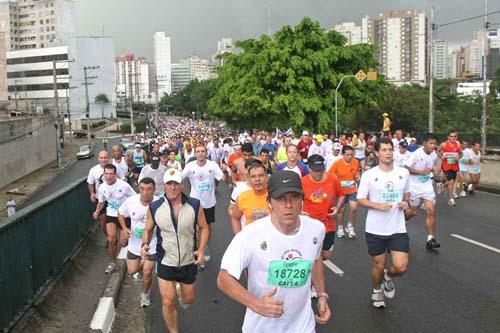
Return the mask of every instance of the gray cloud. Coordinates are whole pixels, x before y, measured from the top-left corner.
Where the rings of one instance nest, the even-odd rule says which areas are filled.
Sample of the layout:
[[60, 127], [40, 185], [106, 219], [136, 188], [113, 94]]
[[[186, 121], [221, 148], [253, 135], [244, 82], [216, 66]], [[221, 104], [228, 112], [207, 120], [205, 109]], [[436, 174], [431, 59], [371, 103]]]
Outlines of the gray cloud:
[[[428, 12], [429, 0], [300, 0], [194, 0], [190, 1], [176, 0], [81, 0], [77, 2], [77, 30], [80, 35], [88, 35], [101, 34], [103, 29], [105, 34], [115, 36], [116, 54], [132, 53], [152, 60], [153, 50], [153, 35], [155, 31], [164, 31], [172, 37], [172, 61], [195, 54], [208, 58], [215, 52], [218, 40], [224, 37], [230, 37], [234, 40], [252, 38], [267, 33], [268, 28], [267, 7], [271, 7], [271, 31], [275, 31], [284, 25], [296, 25], [305, 15], [317, 20], [326, 28], [345, 21], [353, 21], [360, 25], [363, 15], [371, 16], [386, 10], [414, 9]], [[440, 24], [472, 16], [481, 15], [483, 11], [483, 0], [435, 0], [435, 23]], [[482, 19], [475, 20], [441, 28], [437, 31], [437, 38], [444, 38], [454, 45], [462, 44], [471, 39], [473, 32], [482, 28]], [[500, 1], [490, 1], [489, 12], [500, 10]], [[490, 16], [489, 21], [493, 23], [500, 23], [500, 13]]]

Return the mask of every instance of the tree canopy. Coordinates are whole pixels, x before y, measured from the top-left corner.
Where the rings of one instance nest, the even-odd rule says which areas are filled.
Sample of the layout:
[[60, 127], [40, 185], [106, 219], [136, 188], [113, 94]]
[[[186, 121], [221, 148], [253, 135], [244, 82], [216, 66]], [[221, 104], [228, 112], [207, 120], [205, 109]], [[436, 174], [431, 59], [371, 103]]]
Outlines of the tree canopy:
[[[344, 75], [352, 75], [361, 70], [367, 71], [376, 68], [373, 46], [364, 44], [347, 46], [345, 37], [335, 31], [322, 29], [318, 22], [305, 17], [296, 27], [285, 26], [271, 37], [267, 36], [238, 42], [236, 46], [242, 49], [242, 53], [225, 55], [225, 64], [219, 71], [219, 77], [215, 82], [215, 96], [209, 101], [209, 112], [216, 117], [224, 120], [234, 127], [259, 128], [290, 127], [323, 131], [330, 130], [334, 127], [334, 102], [335, 88]], [[374, 81], [358, 82], [355, 78], [344, 79], [338, 95], [338, 105], [339, 115], [367, 109], [376, 109], [380, 101], [384, 100], [387, 83], [382, 77]]]

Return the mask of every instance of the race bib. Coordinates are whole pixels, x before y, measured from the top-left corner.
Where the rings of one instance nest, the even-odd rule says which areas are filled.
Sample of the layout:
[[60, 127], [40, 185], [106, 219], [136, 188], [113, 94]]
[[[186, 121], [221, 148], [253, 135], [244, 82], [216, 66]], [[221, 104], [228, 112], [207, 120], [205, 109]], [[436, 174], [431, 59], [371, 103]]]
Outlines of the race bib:
[[344, 188], [353, 188], [355, 184], [355, 182], [353, 181], [341, 181], [341, 186]]
[[134, 231], [135, 236], [140, 239], [142, 239], [142, 237], [144, 229], [142, 228], [136, 228]]
[[421, 183], [425, 183], [429, 181], [431, 178], [432, 177], [428, 174], [429, 175], [417, 175], [417, 181]]
[[211, 184], [208, 182], [203, 182], [196, 185], [196, 190], [199, 192], [207, 192], [211, 191]]
[[120, 207], [120, 202], [118, 201], [108, 201], [108, 205], [107, 208], [110, 212], [115, 213], [117, 212], [119, 207]]
[[480, 173], [480, 167], [476, 165], [472, 165], [474, 166], [471, 166], [470, 172], [475, 174]]
[[447, 163], [450, 164], [455, 164], [457, 162], [455, 158], [447, 158]]
[[383, 189], [382, 192], [381, 198], [382, 202], [391, 204], [398, 203], [400, 200], [400, 194], [399, 190], [391, 189]]
[[464, 157], [462, 157], [459, 161], [460, 163], [465, 164], [470, 160]]
[[267, 283], [272, 286], [288, 288], [296, 288], [303, 287], [306, 283], [309, 277], [312, 268], [313, 262], [312, 260], [297, 259], [293, 260], [272, 260], [269, 265]]

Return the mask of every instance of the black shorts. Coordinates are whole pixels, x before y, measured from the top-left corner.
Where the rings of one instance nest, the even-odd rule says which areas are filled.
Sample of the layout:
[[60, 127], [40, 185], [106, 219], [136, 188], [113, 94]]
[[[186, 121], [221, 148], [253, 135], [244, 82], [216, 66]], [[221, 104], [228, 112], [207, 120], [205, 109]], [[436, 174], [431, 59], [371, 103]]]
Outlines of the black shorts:
[[451, 170], [443, 170], [445, 169], [442, 170], [446, 175], [447, 180], [455, 180], [457, 177], [457, 171]]
[[397, 233], [392, 235], [386, 236], [377, 235], [369, 233], [365, 233], [366, 242], [368, 247], [368, 252], [370, 256], [377, 256], [382, 254], [387, 251], [388, 252], [393, 251], [400, 252], [409, 253], [409, 238], [407, 233]]
[[179, 282], [185, 284], [192, 284], [195, 282], [197, 273], [197, 265], [193, 264], [185, 266], [179, 267], [174, 267], [163, 265], [157, 262], [157, 276], [163, 280]]
[[214, 206], [210, 208], [203, 208], [203, 209], [207, 224], [210, 224], [215, 222], [215, 206]]
[[322, 250], [325, 251], [332, 251], [333, 249], [335, 236], [336, 232], [332, 231], [334, 232], [326, 232], [322, 247]]
[[140, 174], [142, 170], [143, 167], [136, 167], [138, 166], [134, 167], [133, 172], [135, 174]]
[[[117, 217], [109, 216], [106, 215], [106, 224], [108, 223], [112, 223], [116, 224], [120, 229], [121, 227], [121, 226], [119, 222]], [[130, 218], [125, 218], [125, 223], [127, 228], [130, 229], [131, 225], [131, 221]]]
[[[139, 259], [142, 257], [134, 254], [129, 251], [127, 251], [127, 259], [130, 260], [134, 260]], [[156, 261], [157, 257], [156, 253], [154, 254], [152, 254], [148, 255], [147, 260], [150, 261]]]

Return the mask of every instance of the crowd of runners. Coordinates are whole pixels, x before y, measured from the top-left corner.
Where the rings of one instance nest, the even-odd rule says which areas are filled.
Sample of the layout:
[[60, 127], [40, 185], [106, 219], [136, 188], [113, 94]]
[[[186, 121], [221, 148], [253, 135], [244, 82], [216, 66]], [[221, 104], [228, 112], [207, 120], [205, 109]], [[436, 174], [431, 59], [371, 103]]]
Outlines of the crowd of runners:
[[[325, 284], [323, 261], [333, 259], [335, 238], [356, 239], [360, 229], [356, 227], [359, 206], [368, 209], [364, 232], [369, 255], [373, 262], [370, 272], [372, 278], [371, 305], [383, 309], [386, 300], [396, 296], [394, 278], [407, 271], [409, 246], [406, 223], [421, 210], [425, 211], [427, 240], [423, 246], [430, 251], [440, 247], [436, 236], [435, 193], [447, 193], [450, 207], [457, 205], [456, 199], [475, 194], [480, 178], [482, 158], [479, 143], [459, 142], [456, 131], [450, 131], [447, 140], [441, 143], [430, 133], [419, 141], [410, 134], [404, 135], [399, 129], [392, 133], [386, 115], [381, 133], [350, 132], [339, 136], [303, 131], [299, 134], [277, 131], [231, 132], [221, 124], [176, 118], [164, 118], [155, 134], [134, 136], [135, 148], [129, 152], [113, 145], [110, 153], [101, 150], [98, 155], [99, 163], [88, 172], [89, 199], [97, 204], [92, 216], [99, 222], [106, 237], [110, 263], [104, 271], [108, 274], [116, 270], [118, 246], [127, 248], [127, 271], [143, 282], [139, 305], [146, 308], [151, 303], [149, 292], [154, 274], [158, 279], [163, 317], [170, 332], [179, 332], [176, 302], [186, 309], [195, 301], [195, 277], [210, 259], [209, 249], [211, 226], [215, 221], [216, 192], [218, 186], [228, 186], [231, 194], [227, 220], [217, 223], [229, 223], [235, 234], [222, 259], [217, 285], [227, 295], [247, 308], [243, 326], [243, 332], [315, 332], [315, 322], [325, 324], [331, 315]], [[183, 193], [183, 181], [189, 181], [189, 195]], [[317, 314], [313, 314], [311, 298], [316, 298]], [[244, 271], [247, 281], [245, 286], [238, 281]]]

